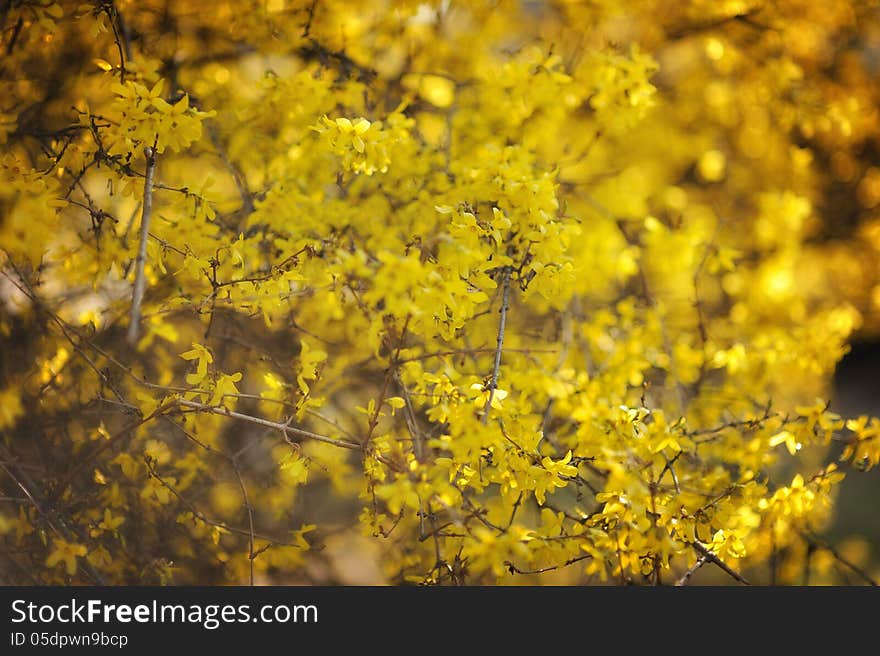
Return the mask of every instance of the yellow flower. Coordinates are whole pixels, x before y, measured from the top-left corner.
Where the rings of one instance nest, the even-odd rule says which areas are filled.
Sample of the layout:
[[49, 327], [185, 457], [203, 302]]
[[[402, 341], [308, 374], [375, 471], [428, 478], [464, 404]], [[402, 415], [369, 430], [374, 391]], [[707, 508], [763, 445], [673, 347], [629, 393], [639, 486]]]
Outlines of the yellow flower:
[[63, 564], [69, 577], [75, 575], [77, 570], [77, 558], [84, 557], [87, 553], [87, 549], [84, 545], [76, 543], [72, 543], [60, 538], [53, 539], [53, 548], [46, 560], [46, 566], [52, 568], [59, 564]]
[[769, 445], [773, 447], [784, 444], [791, 455], [795, 455], [802, 447], [802, 445], [794, 434], [787, 430], [783, 430], [770, 438]]
[[207, 348], [197, 343], [192, 343], [192, 349], [180, 355], [180, 357], [186, 360], [197, 360], [197, 369], [195, 373], [186, 375], [186, 382], [191, 385], [198, 385], [204, 381], [207, 376], [207, 372], [208, 364], [213, 362], [213, 356]]

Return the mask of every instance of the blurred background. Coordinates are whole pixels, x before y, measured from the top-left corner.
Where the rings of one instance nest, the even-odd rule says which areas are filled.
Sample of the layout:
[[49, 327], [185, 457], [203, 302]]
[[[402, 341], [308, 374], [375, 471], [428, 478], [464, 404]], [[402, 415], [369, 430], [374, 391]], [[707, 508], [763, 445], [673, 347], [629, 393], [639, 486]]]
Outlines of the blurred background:
[[[842, 482], [835, 517], [827, 533], [828, 541], [839, 544], [841, 549], [851, 560], [876, 564], [880, 558], [880, 474], [877, 470], [857, 475], [851, 475]], [[850, 353], [840, 362], [835, 373], [833, 405], [841, 414], [855, 416], [861, 414], [877, 416], [880, 412], [880, 383], [877, 376], [880, 371], [880, 342], [875, 334], [865, 334], [852, 344]]]

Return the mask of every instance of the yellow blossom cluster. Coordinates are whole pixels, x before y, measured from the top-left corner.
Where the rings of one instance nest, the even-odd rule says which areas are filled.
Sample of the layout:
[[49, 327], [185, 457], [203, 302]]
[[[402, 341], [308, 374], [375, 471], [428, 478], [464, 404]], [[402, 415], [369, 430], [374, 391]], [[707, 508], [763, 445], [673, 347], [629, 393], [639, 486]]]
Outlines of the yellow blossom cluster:
[[[294, 583], [334, 581], [353, 552], [377, 584], [762, 582], [841, 582], [842, 571], [871, 577], [823, 539], [844, 474], [880, 464], [880, 424], [867, 414], [849, 419], [828, 404], [830, 377], [855, 331], [876, 327], [878, 219], [863, 214], [880, 205], [880, 173], [862, 158], [862, 145], [880, 130], [869, 71], [840, 41], [876, 48], [860, 1], [716, 3], [708, 0], [619, 2], [218, 0], [209, 11], [157, 0], [67, 3], [25, 0], [11, 5], [0, 40], [0, 149], [0, 550], [0, 573], [30, 583]], [[844, 216], [831, 206], [841, 197], [861, 204]]]

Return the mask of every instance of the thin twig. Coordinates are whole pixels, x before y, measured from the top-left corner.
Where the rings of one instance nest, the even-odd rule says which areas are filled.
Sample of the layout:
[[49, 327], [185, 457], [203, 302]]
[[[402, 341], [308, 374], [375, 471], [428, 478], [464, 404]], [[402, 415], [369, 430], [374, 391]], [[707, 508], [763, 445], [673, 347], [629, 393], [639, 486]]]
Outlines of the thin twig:
[[482, 418], [482, 423], [487, 424], [491, 406], [497, 386], [501, 361], [508, 309], [509, 305], [510, 281], [511, 269], [509, 266], [504, 268], [503, 274], [502, 285], [503, 290], [498, 333], [494, 359], [493, 369], [489, 386], [489, 395], [486, 402]]
[[253, 197], [249, 189], [243, 173], [239, 167], [231, 160], [223, 146], [220, 136], [213, 125], [209, 123], [208, 128], [209, 136], [218, 156], [232, 178], [242, 202], [241, 208], [244, 215], [250, 215], [254, 210], [254, 204]]
[[592, 558], [592, 554], [584, 554], [570, 559], [559, 565], [550, 566], [534, 570], [523, 570], [517, 567], [511, 561], [505, 561], [505, 564], [511, 573], [520, 574], [539, 574], [563, 568], [587, 559]]
[[136, 273], [132, 301], [130, 322], [127, 337], [129, 344], [136, 345], [139, 337], [139, 326], [141, 318], [141, 308], [145, 287], [145, 261], [152, 207], [153, 180], [156, 161], [154, 149], [145, 147], [146, 167], [144, 190], [143, 209], [140, 230], [140, 240], [138, 253], [136, 261]]
[[802, 535], [814, 549], [821, 549], [827, 551], [836, 560], [850, 570], [870, 586], [877, 587], [878, 583], [866, 572], [840, 554], [836, 549], [826, 542], [813, 535], [802, 532]]
[[127, 28], [114, 2], [111, 1], [109, 4], [103, 7], [104, 11], [109, 19], [120, 61], [119, 69], [120, 73], [120, 83], [124, 84], [125, 80], [126, 61], [131, 59], [131, 53], [130, 46], [128, 41]]
[[720, 568], [735, 580], [745, 585], [751, 585], [751, 583], [737, 572], [731, 568], [707, 548], [699, 542], [694, 542], [691, 546], [702, 556]]
[[126, 60], [129, 61], [133, 59], [131, 47], [131, 36], [130, 29], [122, 14], [116, 6], [114, 2], [114, 7], [113, 9], [122, 39], [122, 43]]
[[[411, 362], [420, 361], [435, 358], [449, 356], [458, 356], [473, 355], [479, 353], [495, 352], [496, 348], [473, 348], [469, 349], [461, 349], [449, 350], [427, 353], [415, 356], [399, 359], [400, 364]], [[542, 354], [549, 354], [558, 353], [558, 349], [519, 349], [509, 348], [505, 350], [509, 353], [521, 353], [527, 355], [539, 353]]]
[[231, 460], [240, 489], [244, 506], [247, 512], [249, 534], [248, 539], [249, 579], [249, 585], [254, 586], [255, 561], [256, 557], [255, 548], [255, 540], [254, 517], [253, 508], [250, 502], [248, 492], [237, 461]]
[[687, 570], [681, 578], [676, 581], [675, 586], [678, 587], [684, 586], [697, 570], [698, 570], [709, 560], [704, 556], [700, 556], [692, 567]]
[[[391, 361], [385, 375], [383, 386], [378, 396], [375, 400], [375, 407], [368, 421], [367, 433], [363, 442], [364, 446], [368, 446], [371, 442], [375, 431], [378, 425], [381, 413], [381, 408], [387, 396], [391, 380], [394, 378], [399, 366], [399, 358], [401, 353], [408, 328], [411, 319], [411, 315], [407, 315], [398, 339], [396, 348], [393, 353]], [[390, 332], [386, 337], [389, 351], [391, 350]]]
[[184, 399], [178, 399], [177, 404], [197, 410], [243, 420], [277, 430], [286, 435], [291, 434], [351, 450], [362, 450], [362, 445], [352, 442], [332, 438], [292, 426], [286, 423], [276, 422], [230, 410], [222, 406], [213, 406]]

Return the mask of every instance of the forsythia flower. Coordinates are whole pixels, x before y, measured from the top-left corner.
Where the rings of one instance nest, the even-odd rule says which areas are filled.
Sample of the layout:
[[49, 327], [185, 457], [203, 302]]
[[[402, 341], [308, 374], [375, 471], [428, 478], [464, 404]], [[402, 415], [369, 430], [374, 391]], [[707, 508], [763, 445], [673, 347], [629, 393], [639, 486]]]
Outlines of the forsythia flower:
[[826, 583], [840, 582], [832, 551], [811, 538], [828, 526], [843, 473], [880, 465], [880, 420], [864, 415], [846, 421], [823, 400], [854, 331], [880, 332], [880, 173], [865, 146], [879, 140], [876, 74], [856, 51], [880, 32], [880, 19], [853, 0], [760, 2], [759, 32], [737, 20], [707, 20], [669, 0], [641, 4], [635, 12], [623, 1], [530, 3], [469, 2], [217, 0], [201, 12], [185, 2], [62, 3], [5, 2], [4, 70], [14, 74], [0, 111], [0, 391], [1, 495], [45, 500], [56, 533], [35, 503], [0, 503], [0, 546], [22, 565], [4, 569], [13, 582], [168, 584], [315, 582], [369, 576], [371, 583], [467, 584], [607, 581], [658, 585], [697, 576]]
[[322, 134], [333, 152], [341, 158], [344, 169], [370, 176], [376, 172], [387, 173], [391, 160], [390, 148], [405, 136], [408, 123], [393, 115], [389, 119], [389, 129], [385, 129], [381, 121], [371, 122], [362, 117], [351, 119], [343, 117], [333, 119], [323, 116], [320, 123], [312, 128]]
[[151, 88], [130, 80], [112, 87], [117, 96], [113, 108], [120, 118], [119, 123], [112, 132], [110, 153], [123, 153], [132, 149], [137, 150], [141, 147], [155, 147], [158, 153], [163, 153], [166, 148], [179, 152], [201, 137], [203, 119], [214, 115], [214, 112], [203, 112], [190, 107], [189, 96], [185, 95], [173, 105], [162, 98], [165, 86], [164, 80], [160, 79]]
[[87, 552], [87, 547], [81, 544], [68, 542], [59, 538], [53, 539], [53, 549], [46, 560], [46, 566], [51, 568], [59, 564], [63, 564], [68, 575], [73, 576], [77, 570], [77, 559], [86, 556]]

